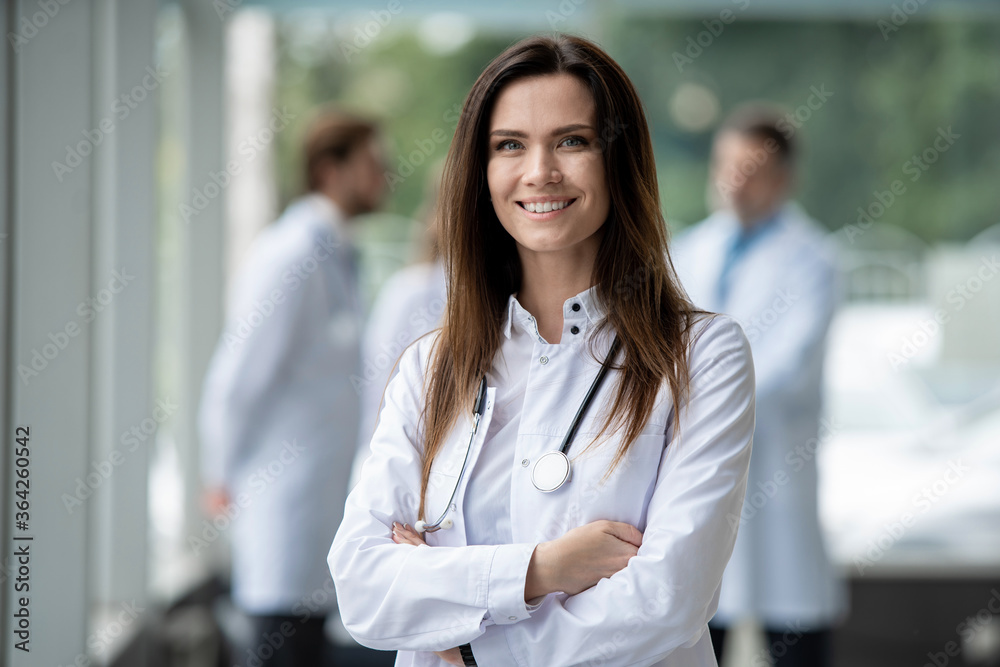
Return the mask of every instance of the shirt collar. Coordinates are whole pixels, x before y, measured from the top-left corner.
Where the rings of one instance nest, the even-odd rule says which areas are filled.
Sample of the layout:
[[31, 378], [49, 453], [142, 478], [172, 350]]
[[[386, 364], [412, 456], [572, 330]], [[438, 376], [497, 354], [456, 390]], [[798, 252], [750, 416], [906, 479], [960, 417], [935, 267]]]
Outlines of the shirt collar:
[[[597, 295], [597, 286], [595, 285], [564, 301], [563, 308], [564, 326], [568, 324], [589, 322], [594, 325], [605, 317], [605, 311]], [[526, 331], [537, 333], [537, 329], [531, 320], [531, 314], [523, 308], [514, 294], [510, 294], [503, 329], [504, 334], [509, 340], [512, 332], [512, 326], [515, 322]], [[579, 307], [574, 310], [574, 304]]]

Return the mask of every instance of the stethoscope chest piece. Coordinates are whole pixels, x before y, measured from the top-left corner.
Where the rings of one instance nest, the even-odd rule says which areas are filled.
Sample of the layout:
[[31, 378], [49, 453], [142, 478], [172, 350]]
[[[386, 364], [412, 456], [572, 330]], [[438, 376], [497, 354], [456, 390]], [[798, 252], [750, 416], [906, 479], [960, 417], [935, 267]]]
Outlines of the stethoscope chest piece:
[[571, 466], [568, 457], [561, 451], [550, 451], [537, 459], [532, 469], [531, 480], [537, 490], [548, 493], [555, 491], [561, 487], [571, 478]]

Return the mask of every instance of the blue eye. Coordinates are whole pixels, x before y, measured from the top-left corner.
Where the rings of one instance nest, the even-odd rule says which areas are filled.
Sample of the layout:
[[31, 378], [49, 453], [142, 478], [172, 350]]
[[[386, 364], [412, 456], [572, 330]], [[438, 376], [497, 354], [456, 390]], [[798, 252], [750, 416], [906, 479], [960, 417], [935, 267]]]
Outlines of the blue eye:
[[[572, 147], [582, 146], [588, 144], [582, 137], [574, 136], [573, 137], [569, 137], [564, 140], [562, 144]], [[569, 142], [577, 142], [575, 143], [567, 143]]]
[[520, 143], [514, 140], [508, 140], [510, 139], [501, 141], [497, 146], [496, 150], [500, 151], [507, 150], [514, 150], [517, 148], [521, 147]]

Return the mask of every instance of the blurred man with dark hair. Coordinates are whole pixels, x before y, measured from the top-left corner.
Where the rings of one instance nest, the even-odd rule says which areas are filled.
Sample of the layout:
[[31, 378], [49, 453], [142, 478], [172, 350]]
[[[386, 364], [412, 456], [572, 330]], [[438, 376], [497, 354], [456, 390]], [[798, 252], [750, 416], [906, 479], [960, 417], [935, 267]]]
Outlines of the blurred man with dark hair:
[[764, 104], [741, 107], [723, 123], [714, 140], [708, 194], [714, 214], [679, 237], [672, 251], [678, 274], [695, 305], [739, 319], [753, 350], [757, 389], [756, 426], [747, 495], [741, 516], [730, 517], [731, 528], [739, 530], [734, 552], [724, 575], [718, 611], [709, 628], [720, 662], [726, 630], [740, 620], [752, 616], [765, 626], [769, 658], [780, 667], [802, 666], [819, 667], [830, 664], [829, 629], [844, 609], [844, 592], [828, 560], [818, 520], [816, 450], [831, 434], [830, 425], [821, 418], [822, 369], [827, 335], [837, 299], [837, 277], [833, 257], [827, 248], [824, 230], [790, 200], [799, 148], [782, 111]]
[[304, 145], [306, 195], [291, 203], [279, 220], [262, 231], [255, 240], [231, 289], [226, 325], [206, 377], [199, 416], [207, 510], [215, 516], [227, 515], [232, 521], [232, 593], [234, 602], [252, 621], [253, 632], [232, 656], [239, 664], [320, 665], [329, 661], [323, 628], [326, 616], [334, 607], [334, 590], [325, 558], [342, 516], [358, 427], [358, 396], [349, 379], [359, 372], [359, 336], [362, 315], [357, 290], [356, 262], [350, 227], [357, 216], [378, 208], [384, 192], [384, 171], [377, 130], [371, 122], [338, 111], [319, 114], [307, 132]]

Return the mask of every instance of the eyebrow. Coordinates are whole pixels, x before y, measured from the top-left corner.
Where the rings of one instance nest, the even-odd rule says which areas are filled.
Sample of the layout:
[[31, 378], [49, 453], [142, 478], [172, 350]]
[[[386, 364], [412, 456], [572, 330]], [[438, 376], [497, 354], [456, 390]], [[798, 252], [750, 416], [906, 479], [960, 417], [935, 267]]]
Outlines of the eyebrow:
[[[585, 124], [572, 124], [557, 128], [551, 133], [552, 136], [585, 129], [594, 131], [592, 126]], [[525, 132], [517, 130], [503, 129], [492, 130], [489, 136], [506, 136], [518, 138], [527, 138], [528, 136]]]

